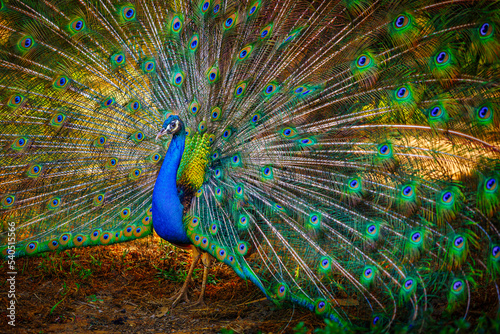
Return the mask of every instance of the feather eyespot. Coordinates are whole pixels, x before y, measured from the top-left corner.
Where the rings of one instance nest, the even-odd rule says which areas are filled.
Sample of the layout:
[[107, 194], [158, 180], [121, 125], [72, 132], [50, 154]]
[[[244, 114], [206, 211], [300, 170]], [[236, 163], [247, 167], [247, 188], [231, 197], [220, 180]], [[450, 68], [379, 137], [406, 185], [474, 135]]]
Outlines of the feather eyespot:
[[441, 66], [446, 64], [450, 61], [450, 57], [449, 53], [445, 51], [440, 51], [435, 57], [435, 61], [438, 66]]
[[189, 112], [190, 110], [191, 114], [196, 115], [200, 108], [200, 104], [198, 103], [196, 99], [195, 99], [190, 103], [189, 108]]
[[149, 216], [147, 215], [143, 217], [142, 222], [145, 225], [149, 225], [152, 218]]
[[288, 289], [287, 285], [283, 283], [282, 283], [278, 285], [276, 289], [277, 291], [277, 297], [280, 299], [284, 299], [286, 296]]
[[38, 247], [38, 243], [39, 242], [36, 241], [28, 243], [25, 249], [26, 253], [29, 254], [34, 254], [36, 251]]
[[136, 12], [134, 7], [129, 5], [130, 6], [124, 6], [121, 11], [122, 18], [126, 21], [130, 21], [136, 18]]
[[181, 31], [182, 27], [182, 21], [180, 17], [179, 16], [175, 16], [172, 21], [171, 26], [172, 31], [176, 33], [179, 33]]
[[102, 106], [103, 108], [107, 108], [111, 106], [115, 103], [115, 99], [113, 97], [109, 97], [105, 99], [102, 102]]
[[141, 131], [137, 131], [131, 135], [130, 138], [132, 140], [136, 143], [138, 143], [142, 142], [145, 138], [145, 136], [143, 132]]
[[209, 83], [213, 84], [214, 83], [218, 81], [220, 75], [219, 74], [219, 68], [214, 66], [208, 71], [207, 76]]
[[76, 18], [71, 21], [70, 22], [68, 27], [71, 34], [77, 34], [77, 33], [82, 31], [85, 30], [86, 26], [85, 22], [83, 19], [79, 18]]
[[232, 130], [230, 128], [226, 128], [223, 133], [222, 137], [227, 140], [228, 139], [230, 138], [232, 134]]
[[179, 72], [174, 73], [172, 80], [172, 82], [176, 87], [180, 87], [183, 84], [184, 80], [184, 73], [181, 71], [177, 71]]
[[136, 237], [140, 237], [142, 234], [144, 230], [140, 227], [136, 227], [135, 229], [134, 227], [133, 235]]
[[321, 223], [321, 215], [318, 213], [312, 213], [309, 215], [308, 224], [309, 226], [315, 229], [317, 229], [320, 227]]
[[142, 67], [143, 72], [148, 73], [152, 73], [155, 69], [155, 62], [151, 60], [144, 62], [141, 67]]
[[273, 24], [271, 23], [262, 29], [260, 33], [260, 39], [265, 39], [269, 37], [271, 35], [273, 27]]
[[189, 43], [189, 47], [191, 52], [195, 52], [197, 49], [199, 45], [199, 38], [198, 34], [194, 34], [191, 38]]
[[216, 121], [220, 119], [221, 113], [221, 109], [219, 107], [216, 107], [212, 108], [211, 120]]
[[232, 158], [231, 163], [232, 161], [232, 165], [239, 165], [239, 164], [241, 160], [240, 156], [238, 155], [240, 154], [235, 154]]
[[413, 232], [410, 237], [412, 243], [417, 244], [417, 245], [420, 244], [422, 239], [421, 234], [420, 232]]
[[328, 272], [331, 268], [332, 262], [330, 258], [326, 256], [325, 256], [320, 259], [320, 270], [323, 274], [324, 273]]
[[315, 313], [319, 315], [324, 314], [328, 311], [328, 305], [326, 301], [322, 299], [318, 299], [315, 303]]
[[214, 15], [218, 14], [218, 13], [220, 9], [220, 4], [216, 4], [213, 9], [213, 13]]
[[111, 159], [108, 159], [105, 165], [105, 168], [109, 170], [111, 170], [115, 169], [118, 165], [118, 159], [114, 158], [109, 158]]
[[38, 164], [33, 164], [28, 168], [27, 172], [27, 176], [31, 178], [36, 178], [40, 176], [42, 172], [42, 166]]
[[134, 231], [134, 229], [135, 227], [131, 225], [127, 225], [129, 226], [126, 226], [123, 232], [123, 235], [128, 238], [132, 236]]
[[8, 106], [14, 109], [15, 109], [21, 106], [25, 101], [25, 97], [19, 94], [15, 94], [10, 97], [8, 102]]
[[499, 260], [500, 258], [500, 246], [496, 245], [494, 245], [491, 249], [491, 255], [495, 260]]
[[222, 261], [226, 258], [227, 254], [226, 250], [225, 249], [220, 247], [216, 247], [215, 251], [217, 260]]
[[210, 227], [210, 234], [215, 235], [217, 234], [218, 228], [217, 223], [213, 223]]
[[251, 16], [256, 12], [260, 5], [260, 1], [255, 1], [257, 2], [254, 2], [250, 8], [249, 12], [248, 13], [249, 18]]
[[220, 178], [220, 177], [222, 174], [221, 170], [217, 168], [218, 169], [215, 169], [214, 173], [216, 178]]
[[408, 291], [412, 290], [412, 289], [414, 282], [412, 278], [409, 278], [404, 281], [403, 288]]
[[127, 208], [123, 208], [120, 212], [120, 217], [122, 220], [126, 220], [130, 218], [131, 212], [130, 208], [126, 207]]
[[402, 86], [396, 90], [396, 99], [399, 100], [405, 100], [409, 98], [410, 96], [410, 90], [406, 86]]
[[257, 113], [253, 115], [251, 119], [252, 124], [253, 123], [257, 123], [261, 118], [261, 117], [260, 113]]
[[103, 204], [105, 197], [105, 196], [102, 192], [101, 194], [97, 194], [93, 199], [93, 205], [95, 206], [99, 206]]
[[371, 279], [373, 276], [373, 269], [369, 267], [365, 269], [363, 273], [365, 279]]
[[107, 141], [107, 137], [105, 136], [100, 136], [94, 140], [93, 145], [98, 148], [102, 148], [106, 145]]
[[141, 107], [141, 103], [137, 100], [133, 100], [128, 104], [128, 108], [129, 110], [132, 114], [138, 111]]
[[205, 0], [202, 4], [201, 6], [201, 10], [204, 15], [208, 10], [210, 6], [210, 2], [209, 0]]
[[80, 235], [76, 235], [73, 239], [73, 244], [77, 247], [82, 246], [85, 242], [87, 239], [85, 235], [79, 234]]
[[69, 81], [68, 77], [67, 77], [63, 75], [59, 75], [55, 77], [53, 81], [53, 87], [57, 90], [63, 89], [68, 85]]
[[203, 249], [207, 249], [208, 248], [209, 242], [208, 238], [204, 237], [202, 237], [201, 242], [201, 246]]
[[372, 60], [370, 56], [366, 54], [363, 54], [359, 56], [356, 61], [356, 67], [360, 69], [362, 69], [366, 68], [370, 66], [372, 62]]
[[407, 186], [403, 186], [402, 191], [402, 196], [406, 198], [411, 198], [414, 194], [414, 187], [411, 185], [405, 185]]
[[201, 242], [201, 237], [197, 234], [193, 234], [192, 238], [193, 242], [193, 243], [195, 246], [199, 246]]
[[441, 118], [444, 114], [444, 113], [443, 109], [439, 106], [435, 106], [430, 110], [429, 115], [430, 119], [437, 119]]
[[235, 90], [234, 91], [234, 96], [238, 98], [243, 96], [247, 86], [246, 82], [243, 82], [236, 86]]
[[226, 19], [224, 23], [224, 29], [227, 30], [231, 29], [234, 25], [236, 21], [237, 17], [237, 15], [238, 14], [234, 13]]
[[[243, 199], [244, 197], [244, 189], [243, 185], [239, 184], [240, 185], [236, 185], [235, 190], [235, 197], [239, 199]], [[245, 217], [243, 216], [241, 217], [240, 218], [240, 223], [246, 222], [247, 221]]]
[[142, 174], [142, 170], [139, 168], [135, 168], [134, 170], [133, 168], [129, 174], [129, 178], [132, 180], [137, 180]]
[[15, 203], [15, 199], [16, 199], [14, 195], [8, 195], [4, 197], [1, 202], [2, 206], [4, 209], [8, 209], [12, 207]]
[[264, 92], [264, 93], [266, 96], [270, 96], [276, 91], [277, 87], [277, 85], [273, 83], [269, 83], [271, 84], [268, 84]]
[[55, 251], [53, 250], [57, 250], [59, 247], [59, 243], [58, 241], [54, 239], [55, 240], [51, 240], [48, 244], [49, 249]]
[[24, 37], [20, 38], [17, 44], [18, 47], [22, 54], [23, 53], [29, 51], [34, 45], [35, 44], [33, 38], [30, 36], [22, 36]]
[[247, 59], [253, 50], [253, 46], [251, 45], [247, 45], [239, 51], [237, 60], [238, 59], [240, 61]]
[[459, 235], [455, 237], [453, 241], [453, 245], [456, 249], [460, 249], [464, 248], [465, 244], [466, 244], [465, 239], [465, 238]]
[[485, 191], [491, 193], [496, 191], [498, 186], [498, 182], [497, 181], [494, 177], [491, 177], [485, 180], [484, 187]]
[[272, 179], [273, 177], [273, 170], [272, 166], [264, 166], [262, 169], [262, 175], [264, 179]]
[[483, 23], [478, 29], [480, 37], [481, 38], [487, 38], [492, 36], [493, 34], [494, 27], [493, 24], [486, 22], [487, 23]]
[[12, 142], [11, 147], [12, 149], [16, 151], [20, 151], [27, 147], [29, 140], [27, 137], [19, 137]]
[[291, 41], [296, 37], [299, 35], [300, 30], [297, 30], [293, 32], [288, 35], [283, 42], [283, 44], [287, 43]]
[[480, 122], [486, 122], [490, 121], [493, 117], [493, 114], [491, 110], [492, 109], [487, 106], [480, 106], [480, 107], [476, 109], [476, 116]]
[[286, 138], [292, 138], [296, 136], [297, 134], [296, 130], [290, 127], [285, 127], [281, 132], [282, 136]]
[[198, 126], [198, 130], [200, 134], [201, 133], [205, 132], [207, 128], [206, 123], [205, 121], [201, 121]]
[[110, 59], [111, 59], [111, 63], [113, 66], [114, 67], [118, 67], [122, 66], [126, 63], [126, 59], [124, 54], [122, 53], [115, 53], [117, 54], [113, 54]]
[[155, 163], [159, 161], [161, 159], [161, 155], [159, 153], [155, 153], [151, 155], [150, 160], [151, 162]]
[[445, 191], [442, 195], [441, 198], [442, 202], [448, 204], [453, 202], [454, 197], [453, 193], [449, 191]]
[[53, 210], [55, 210], [59, 208], [61, 203], [61, 199], [59, 197], [55, 197], [51, 199], [50, 199], [47, 204], [48, 209]]
[[401, 15], [399, 15], [394, 21], [394, 26], [396, 30], [400, 30], [406, 28], [410, 23], [410, 19], [407, 15], [403, 14]]
[[377, 150], [379, 155], [383, 157], [386, 157], [391, 155], [392, 154], [392, 150], [390, 146], [387, 144], [382, 144], [380, 145], [379, 145]]
[[373, 235], [372, 236], [377, 234], [378, 230], [377, 226], [373, 224], [372, 224], [368, 226], [366, 231], [369, 235]]
[[350, 190], [360, 190], [362, 186], [361, 182], [358, 178], [354, 178], [348, 181], [348, 186]]
[[464, 283], [463, 281], [459, 279], [455, 279], [452, 283], [451, 288], [453, 293], [457, 294], [461, 293], [464, 287]]
[[245, 256], [247, 254], [248, 250], [248, 246], [246, 242], [242, 241], [240, 241], [237, 246], [237, 251], [240, 255]]

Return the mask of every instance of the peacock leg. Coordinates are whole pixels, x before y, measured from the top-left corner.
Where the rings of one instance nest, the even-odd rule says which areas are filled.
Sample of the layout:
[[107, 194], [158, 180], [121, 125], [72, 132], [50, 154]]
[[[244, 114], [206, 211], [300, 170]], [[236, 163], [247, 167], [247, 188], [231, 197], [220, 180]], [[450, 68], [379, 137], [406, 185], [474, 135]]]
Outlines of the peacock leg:
[[202, 285], [200, 295], [197, 301], [193, 304], [190, 306], [205, 306], [204, 297], [204, 295], [206, 287], [208, 275], [208, 270], [209, 270], [214, 259], [211, 255], [207, 253], [203, 253], [202, 256], [202, 262], [204, 266], [203, 277]]
[[201, 254], [201, 252], [196, 247], [192, 247], [192, 254], [193, 260], [184, 283], [180, 291], [169, 300], [174, 300], [170, 308], [174, 308], [181, 300], [182, 299], [187, 302], [189, 302], [189, 299], [187, 295], [188, 286], [192, 276], [194, 269], [200, 258]]

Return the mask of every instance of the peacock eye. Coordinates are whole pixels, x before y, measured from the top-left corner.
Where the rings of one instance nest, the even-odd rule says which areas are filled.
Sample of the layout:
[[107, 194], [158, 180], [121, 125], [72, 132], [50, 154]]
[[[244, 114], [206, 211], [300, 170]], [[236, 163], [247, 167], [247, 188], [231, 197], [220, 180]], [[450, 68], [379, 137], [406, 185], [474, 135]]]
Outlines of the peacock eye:
[[410, 21], [409, 17], [405, 15], [401, 15], [397, 17], [394, 22], [394, 26], [396, 29], [397, 30], [407, 27], [409, 25]]
[[493, 25], [487, 22], [485, 23], [483, 23], [479, 28], [479, 34], [481, 38], [487, 38], [493, 35]]
[[495, 258], [500, 252], [500, 247], [498, 246], [494, 246], [492, 250], [492, 254]]
[[441, 111], [441, 108], [437, 106], [433, 108], [431, 112], [431, 116], [434, 117], [440, 116], [439, 115]]

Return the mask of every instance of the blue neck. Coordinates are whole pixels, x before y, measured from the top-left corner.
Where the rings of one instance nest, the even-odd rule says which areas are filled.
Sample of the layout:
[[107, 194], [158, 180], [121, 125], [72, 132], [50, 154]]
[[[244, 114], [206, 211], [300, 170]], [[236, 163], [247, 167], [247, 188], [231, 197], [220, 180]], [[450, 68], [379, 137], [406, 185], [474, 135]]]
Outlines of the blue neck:
[[182, 222], [183, 214], [183, 208], [178, 195], [176, 182], [178, 169], [184, 150], [186, 134], [182, 129], [179, 134], [174, 135], [171, 141], [163, 163], [154, 187], [152, 205], [153, 225], [155, 230], [161, 238], [172, 243], [179, 244], [189, 244], [191, 243], [187, 236]]

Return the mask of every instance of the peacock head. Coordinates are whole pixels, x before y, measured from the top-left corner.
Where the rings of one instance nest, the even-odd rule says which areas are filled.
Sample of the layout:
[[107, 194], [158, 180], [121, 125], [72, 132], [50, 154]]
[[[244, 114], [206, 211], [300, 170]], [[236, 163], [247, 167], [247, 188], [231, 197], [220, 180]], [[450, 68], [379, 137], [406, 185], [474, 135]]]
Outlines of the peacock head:
[[164, 121], [162, 129], [158, 133], [156, 137], [156, 139], [160, 139], [165, 136], [169, 134], [175, 135], [180, 134], [185, 132], [185, 128], [184, 124], [178, 115], [171, 115]]

